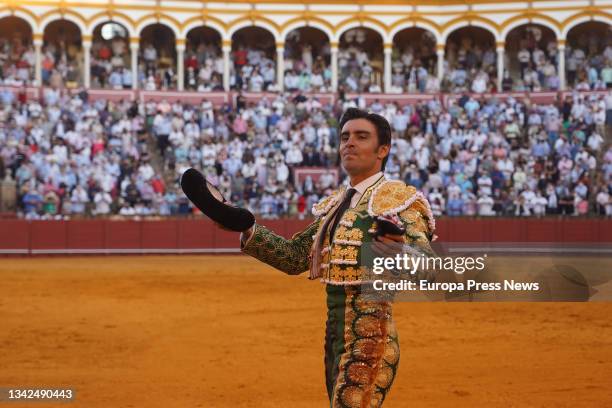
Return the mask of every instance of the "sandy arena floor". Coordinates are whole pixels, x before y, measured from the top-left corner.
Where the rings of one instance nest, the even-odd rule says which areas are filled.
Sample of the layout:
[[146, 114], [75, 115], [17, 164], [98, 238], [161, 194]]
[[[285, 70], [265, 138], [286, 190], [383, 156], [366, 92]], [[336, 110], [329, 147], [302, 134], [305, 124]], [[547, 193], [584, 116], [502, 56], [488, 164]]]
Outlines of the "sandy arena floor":
[[[76, 401], [60, 407], [274, 407], [307, 408], [327, 406], [323, 372], [323, 343], [325, 312], [324, 286], [301, 277], [289, 277], [245, 256], [145, 256], [139, 257], [0, 258], [0, 387], [66, 386], [76, 389]], [[524, 303], [405, 303], [396, 305], [394, 311], [400, 337], [402, 355], [399, 374], [384, 407], [612, 407], [612, 393], [609, 388], [612, 371], [612, 303], [546, 304]], [[53, 404], [10, 403], [10, 407], [47, 407]]]

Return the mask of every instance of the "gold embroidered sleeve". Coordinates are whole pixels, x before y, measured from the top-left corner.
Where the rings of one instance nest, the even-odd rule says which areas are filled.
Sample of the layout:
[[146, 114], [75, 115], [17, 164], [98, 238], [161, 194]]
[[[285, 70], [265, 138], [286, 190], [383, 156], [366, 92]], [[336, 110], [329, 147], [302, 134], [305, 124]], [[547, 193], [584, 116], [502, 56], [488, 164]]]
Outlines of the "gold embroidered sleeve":
[[303, 231], [296, 234], [288, 240], [280, 236], [260, 225], [256, 224], [254, 232], [252, 237], [245, 246], [241, 248], [242, 252], [251, 256], [281, 271], [291, 275], [297, 275], [309, 269], [309, 258], [310, 252], [313, 242], [312, 236], [316, 233], [319, 222], [318, 219], [312, 223]]
[[399, 214], [406, 228], [405, 238], [407, 243], [423, 252], [426, 256], [436, 256], [430, 245], [430, 239], [431, 233], [429, 225], [422, 213], [418, 208], [417, 209], [413, 205]]

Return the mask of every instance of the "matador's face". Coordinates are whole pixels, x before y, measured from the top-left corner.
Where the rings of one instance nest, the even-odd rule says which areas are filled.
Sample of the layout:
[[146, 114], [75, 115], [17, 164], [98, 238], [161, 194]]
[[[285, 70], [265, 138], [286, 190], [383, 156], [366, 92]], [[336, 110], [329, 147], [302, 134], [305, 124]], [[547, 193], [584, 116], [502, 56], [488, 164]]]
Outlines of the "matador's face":
[[341, 159], [342, 166], [350, 176], [375, 173], [380, 170], [382, 162], [389, 152], [389, 145], [379, 145], [376, 126], [367, 119], [354, 119], [346, 122], [341, 131], [340, 138], [340, 146], [339, 150]]

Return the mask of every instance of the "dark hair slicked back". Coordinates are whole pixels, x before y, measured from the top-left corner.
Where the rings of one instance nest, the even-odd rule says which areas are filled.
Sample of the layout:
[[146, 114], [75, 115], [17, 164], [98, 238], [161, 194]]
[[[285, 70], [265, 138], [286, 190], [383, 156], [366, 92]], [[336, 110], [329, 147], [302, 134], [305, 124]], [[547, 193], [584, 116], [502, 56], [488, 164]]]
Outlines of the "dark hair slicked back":
[[[363, 119], [367, 120], [373, 124], [377, 130], [378, 146], [385, 145], [391, 145], [391, 128], [389, 122], [383, 116], [360, 109], [356, 108], [349, 108], [344, 113], [339, 121], [338, 132], [340, 134], [344, 126], [348, 121], [358, 119]], [[388, 155], [382, 160], [381, 170], [383, 172], [390, 155]]]

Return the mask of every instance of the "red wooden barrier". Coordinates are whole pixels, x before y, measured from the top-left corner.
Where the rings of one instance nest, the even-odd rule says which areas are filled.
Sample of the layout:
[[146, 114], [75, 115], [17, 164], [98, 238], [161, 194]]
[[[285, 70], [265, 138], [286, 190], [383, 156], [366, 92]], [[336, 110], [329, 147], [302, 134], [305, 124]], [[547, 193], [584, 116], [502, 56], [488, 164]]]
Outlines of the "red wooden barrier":
[[307, 226], [313, 222], [313, 220], [311, 219], [308, 219], [304, 220], [295, 220], [289, 221], [287, 222], [286, 237], [290, 238], [297, 233], [304, 230]]
[[[141, 249], [141, 231], [139, 222], [131, 221], [105, 221], [105, 245], [103, 249], [115, 250], [126, 249]], [[68, 221], [71, 222], [80, 222], [78, 221]]]
[[[46, 221], [0, 220], [0, 254], [14, 254], [147, 253], [228, 253], [239, 252], [239, 234], [216, 228], [209, 219], [171, 219], [155, 221], [75, 220], [69, 221]], [[612, 220], [606, 219], [546, 218], [542, 219], [522, 218], [442, 218], [437, 221], [436, 233], [440, 242], [511, 242], [540, 243], [548, 242], [583, 243], [612, 243]], [[304, 229], [312, 220], [296, 220], [259, 220], [260, 224], [287, 238]]]
[[105, 221], [101, 220], [86, 220], [88, 221], [72, 222], [67, 222], [67, 249], [97, 249], [105, 247]]
[[68, 230], [66, 222], [49, 221], [37, 221], [30, 224], [30, 245], [29, 249], [33, 251], [42, 251], [53, 252], [68, 249], [67, 229]]
[[0, 253], [28, 253], [30, 245], [30, 224], [20, 220], [0, 220]]
[[172, 251], [178, 249], [178, 226], [176, 220], [164, 220], [162, 221], [158, 221], [142, 222], [138, 223], [141, 228], [141, 240], [140, 247], [143, 249], [159, 249]]
[[189, 219], [180, 219], [176, 221], [178, 226], [177, 231], [177, 247], [182, 249], [186, 252], [195, 251], [205, 248], [214, 248], [214, 225], [210, 220], [204, 219], [193, 220]]

